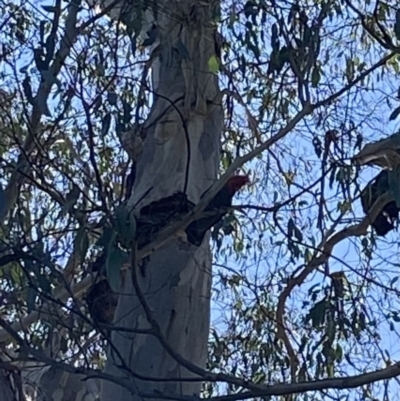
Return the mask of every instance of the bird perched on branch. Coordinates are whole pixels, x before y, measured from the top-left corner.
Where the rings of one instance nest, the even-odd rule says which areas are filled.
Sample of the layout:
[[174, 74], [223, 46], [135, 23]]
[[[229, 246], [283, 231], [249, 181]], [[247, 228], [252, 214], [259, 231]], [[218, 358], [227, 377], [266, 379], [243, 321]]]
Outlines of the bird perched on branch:
[[[189, 212], [195, 205], [188, 201], [186, 195], [178, 193], [171, 196], [152, 203], [141, 209], [139, 218], [136, 220], [137, 244], [139, 250], [151, 241], [158, 232], [172, 219]], [[220, 191], [216, 194], [203, 211], [202, 216], [191, 223], [180, 236], [193, 245], [200, 246], [207, 231], [220, 222], [228, 210], [232, 203], [233, 196], [246, 184], [250, 182], [249, 176], [232, 176]], [[105, 266], [107, 259], [107, 251], [105, 248], [102, 254], [97, 258], [92, 267], [92, 271], [101, 271]], [[108, 244], [100, 244], [104, 247]], [[206, 190], [202, 197], [208, 192]]]
[[[204, 210], [203, 216], [191, 223], [185, 230], [188, 242], [196, 246], [200, 246], [207, 231], [217, 224], [224, 216], [229, 211], [227, 210], [232, 204], [232, 200], [235, 194], [246, 184], [250, 182], [249, 177], [247, 176], [241, 176], [237, 175], [230, 178], [222, 189], [217, 193]], [[201, 198], [208, 192], [206, 191]]]
[[[367, 185], [363, 190], [361, 194], [361, 202], [364, 213], [368, 215], [371, 208], [379, 197], [389, 191], [390, 191], [390, 179], [388, 170], [383, 170], [371, 181]], [[395, 223], [398, 219], [399, 215], [399, 209], [394, 200], [393, 200], [384, 205], [382, 209], [377, 216], [374, 221], [371, 222], [371, 226], [375, 229], [377, 236], [385, 236], [387, 233], [395, 228]]]

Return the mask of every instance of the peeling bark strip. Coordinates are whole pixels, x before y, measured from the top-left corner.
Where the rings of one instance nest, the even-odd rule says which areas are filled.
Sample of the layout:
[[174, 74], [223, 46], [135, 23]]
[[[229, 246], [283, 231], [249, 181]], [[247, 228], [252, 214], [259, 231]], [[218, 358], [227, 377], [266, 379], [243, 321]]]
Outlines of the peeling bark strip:
[[375, 142], [366, 144], [361, 151], [352, 158], [352, 162], [356, 165], [362, 166], [365, 165], [375, 165], [385, 169], [392, 170], [400, 165], [400, 135], [397, 133], [387, 138], [384, 138]]
[[[209, 61], [215, 54], [216, 27], [214, 21], [217, 9], [216, 4], [190, 0], [181, 1], [161, 0], [143, 12], [150, 24], [145, 25], [143, 40], [151, 45], [153, 96], [154, 102], [147, 121], [140, 128], [143, 145], [143, 151], [137, 161], [137, 170], [133, 194], [129, 202], [138, 211], [153, 202], [173, 195], [183, 191], [190, 202], [197, 204], [202, 194], [216, 181], [220, 158], [220, 139], [223, 127], [223, 113], [217, 76], [209, 70]], [[146, 267], [146, 277], [137, 275], [138, 284], [149, 308], [166, 341], [172, 349], [194, 365], [204, 368], [207, 355], [211, 283], [211, 254], [206, 240], [201, 247], [190, 246], [176, 239], [152, 253]], [[109, 354], [106, 372], [126, 378], [131, 377], [137, 387], [137, 393], [133, 394], [125, 389], [110, 382], [103, 382], [102, 401], [139, 399], [138, 393], [148, 390], [186, 395], [199, 394], [201, 382], [178, 382], [181, 377], [199, 377], [180, 365], [161, 345], [157, 336], [113, 332], [112, 339], [114, 348]], [[115, 314], [115, 324], [130, 329], [147, 329], [150, 325], [139, 299], [136, 295], [131, 280], [125, 281]], [[173, 378], [177, 381], [159, 382], [159, 378]], [[139, 380], [136, 374], [151, 380]], [[114, 10], [114, 17], [120, 14], [119, 10]], [[134, 20], [133, 13], [128, 20]]]

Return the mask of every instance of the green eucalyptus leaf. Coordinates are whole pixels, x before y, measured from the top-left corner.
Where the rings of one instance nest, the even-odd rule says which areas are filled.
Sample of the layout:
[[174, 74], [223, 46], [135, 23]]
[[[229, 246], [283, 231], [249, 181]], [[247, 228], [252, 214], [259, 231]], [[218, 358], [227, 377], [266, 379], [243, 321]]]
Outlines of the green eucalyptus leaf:
[[220, 68], [220, 64], [217, 57], [214, 54], [213, 57], [212, 55], [208, 61], [208, 67], [211, 73], [216, 74], [218, 73]]
[[290, 218], [288, 222], [288, 236], [290, 236], [291, 237], [295, 231], [295, 226], [294, 222], [292, 218]]
[[395, 23], [394, 28], [394, 32], [397, 39], [398, 40], [400, 40], [400, 9], [398, 9], [396, 13]]
[[96, 244], [97, 246], [102, 247], [108, 248], [115, 238], [116, 235], [115, 230], [113, 227], [109, 226], [107, 227], [105, 227], [101, 236], [98, 240]]
[[110, 105], [115, 106], [117, 104], [118, 96], [115, 92], [109, 91], [107, 94], [107, 99]]
[[116, 227], [118, 231], [122, 231], [124, 227], [128, 224], [129, 214], [127, 209], [124, 204], [120, 204], [116, 209], [115, 213]]
[[27, 290], [26, 296], [26, 300], [28, 313], [32, 312], [35, 308], [36, 299], [37, 295], [37, 291], [34, 287], [30, 285]]
[[59, 8], [52, 6], [48, 5], [44, 5], [43, 7], [42, 5], [42, 9], [47, 12], [51, 13], [55, 13], [59, 11]]
[[110, 113], [107, 113], [104, 117], [102, 121], [101, 135], [103, 138], [108, 134], [111, 124], [112, 118]]
[[76, 246], [80, 257], [83, 258], [86, 256], [87, 251], [89, 247], [89, 240], [88, 235], [84, 227], [80, 227], [77, 234], [76, 239]]
[[62, 208], [61, 213], [63, 215], [65, 215], [73, 209], [79, 198], [81, 192], [78, 186], [74, 184], [72, 189], [65, 197], [65, 203]]
[[396, 108], [391, 114], [389, 118], [390, 121], [395, 120], [400, 114], [400, 106]]
[[5, 214], [7, 209], [7, 203], [6, 193], [0, 183], [0, 216], [4, 216], [2, 215]]
[[38, 284], [41, 290], [46, 293], [49, 294], [51, 293], [51, 284], [47, 276], [43, 274], [39, 273], [38, 275], [37, 273], [37, 278]]
[[107, 254], [105, 270], [106, 270], [106, 275], [113, 291], [115, 292], [119, 291], [120, 287], [120, 273], [122, 265], [129, 261], [129, 254], [116, 246], [113, 246], [108, 249]]

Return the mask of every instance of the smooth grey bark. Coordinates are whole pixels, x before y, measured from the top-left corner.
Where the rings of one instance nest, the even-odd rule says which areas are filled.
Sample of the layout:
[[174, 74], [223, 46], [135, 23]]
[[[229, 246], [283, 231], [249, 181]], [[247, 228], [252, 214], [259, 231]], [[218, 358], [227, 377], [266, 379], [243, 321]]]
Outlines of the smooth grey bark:
[[94, 379], [87, 379], [87, 376], [80, 374], [70, 373], [64, 370], [49, 366], [45, 366], [41, 368], [24, 370], [22, 375], [24, 384], [24, 394], [34, 401], [97, 401], [99, 393], [100, 385], [99, 381]]
[[[215, 25], [212, 21], [214, 11], [211, 6], [197, 0], [172, 1], [164, 0], [157, 2], [158, 13], [155, 18], [159, 31], [158, 41], [153, 47], [155, 59], [152, 70], [155, 100], [147, 121], [141, 129], [141, 135], [144, 139], [143, 152], [137, 162], [137, 172], [133, 195], [130, 204], [136, 206], [136, 210], [156, 200], [184, 191], [192, 202], [197, 203], [202, 193], [216, 181], [220, 158], [220, 139], [223, 126], [223, 114], [217, 76], [209, 71], [209, 59], [215, 55]], [[180, 239], [174, 239], [152, 254], [146, 264], [144, 277], [138, 274], [140, 287], [169, 345], [185, 359], [198, 366], [204, 368], [207, 356], [207, 345], [209, 329], [211, 281], [211, 254], [207, 239], [200, 248], [191, 246]], [[179, 395], [191, 395], [200, 393], [201, 382], [179, 382], [179, 378], [194, 377], [166, 352], [156, 337], [149, 335], [112, 332], [112, 343], [116, 350], [109, 353], [106, 371], [118, 376], [131, 378], [137, 387], [137, 393], [133, 394], [118, 385], [103, 381], [101, 401], [127, 400], [141, 400], [140, 393], [156, 391]], [[150, 327], [140, 301], [135, 293], [130, 275], [124, 281], [124, 285], [115, 314], [115, 324], [134, 330]], [[170, 377], [176, 381], [156, 381]]]

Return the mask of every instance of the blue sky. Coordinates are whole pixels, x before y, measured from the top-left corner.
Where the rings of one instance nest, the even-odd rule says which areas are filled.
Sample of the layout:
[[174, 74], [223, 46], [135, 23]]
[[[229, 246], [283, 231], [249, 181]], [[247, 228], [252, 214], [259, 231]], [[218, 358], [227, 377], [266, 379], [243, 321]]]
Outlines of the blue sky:
[[[360, 241], [352, 238], [345, 240], [335, 247], [333, 256], [330, 260], [329, 267], [331, 273], [337, 271], [345, 271], [350, 281], [354, 284], [362, 282], [365, 274], [378, 283], [388, 285], [398, 274], [398, 267], [388, 265], [383, 258], [398, 264], [398, 232], [391, 232], [385, 239], [378, 240], [378, 250], [366, 273], [366, 260], [360, 259]], [[398, 83], [396, 78], [393, 76], [374, 80], [374, 91], [368, 92], [364, 91], [361, 96], [355, 96], [349, 106], [357, 123], [361, 122], [365, 115], [362, 111], [369, 110], [370, 114], [363, 122], [361, 130], [366, 142], [379, 139], [398, 131], [398, 121], [390, 122], [389, 116], [395, 106], [394, 101], [390, 107], [387, 103], [388, 96], [392, 96], [397, 91]], [[398, 301], [394, 295], [386, 301], [378, 286], [369, 290], [368, 295], [364, 301], [368, 309], [374, 313], [370, 315], [370, 319], [382, 317], [379, 327], [382, 338], [381, 347], [388, 350], [393, 360], [400, 356], [397, 331], [391, 332], [388, 324], [382, 316], [390, 310], [398, 310]], [[267, 262], [263, 256], [267, 251], [261, 250], [256, 260], [247, 255], [238, 261], [233, 257], [227, 260], [224, 256], [216, 257], [218, 264], [227, 265], [231, 269], [239, 271], [246, 277], [258, 277], [258, 284], [263, 284], [265, 277], [281, 257], [275, 253]], [[259, 190], [248, 198], [242, 198], [236, 203], [254, 203], [268, 206], [272, 205], [271, 188], [276, 189], [269, 177], [269, 183], [263, 179], [263, 171], [265, 173], [267, 153], [262, 161], [255, 161], [246, 167], [258, 172], [255, 176]], [[306, 152], [306, 157], [314, 166], [313, 173], [317, 175], [320, 168], [320, 162], [313, 153], [310, 139], [310, 135], [300, 136], [299, 131], [295, 129], [284, 142], [291, 144], [293, 148], [301, 149]], [[306, 289], [318, 283], [324, 284], [330, 282], [321, 274], [315, 274], [311, 280], [305, 284], [303, 291], [296, 291], [296, 295], [289, 303], [292, 309], [301, 312], [301, 305], [300, 301], [306, 293]], [[223, 303], [216, 301], [213, 306], [213, 317], [218, 327], [224, 327], [223, 323], [230, 313]], [[358, 183], [362, 187], [380, 171], [370, 167], [362, 168]], [[356, 217], [360, 219], [363, 215], [359, 201], [353, 205], [353, 215], [346, 216], [347, 224]], [[332, 195], [336, 202], [339, 197], [334, 186], [332, 191], [327, 191], [327, 196]], [[367, 361], [365, 367], [370, 369], [382, 367], [383, 365], [373, 366]], [[311, 122], [311, 131], [323, 134]], [[290, 166], [290, 161], [282, 160], [283, 165]], [[296, 265], [302, 265], [300, 261], [287, 270], [292, 271]], [[272, 232], [267, 231], [266, 236], [275, 236]], [[347, 367], [347, 372], [354, 372], [353, 368]], [[347, 119], [354, 117], [344, 115], [343, 119]], [[269, 215], [261, 217], [267, 220], [270, 219]], [[251, 236], [251, 229], [247, 226], [244, 230], [248, 229]], [[216, 269], [226, 271], [223, 267]], [[361, 267], [359, 275], [356, 270]], [[359, 102], [360, 108], [354, 101]], [[371, 62], [370, 56], [367, 62]], [[350, 191], [354, 194], [354, 188]], [[353, 156], [350, 151], [349, 157]]]
[[[366, 139], [378, 139], [396, 131], [398, 127], [397, 121], [389, 122], [389, 116], [392, 110], [386, 103], [387, 94], [395, 92], [398, 84], [393, 76], [374, 83], [374, 92], [364, 92], [360, 101], [362, 110], [370, 104], [371, 108], [371, 119], [365, 122], [361, 128]], [[236, 260], [233, 255], [226, 258], [217, 255], [216, 260], [219, 264], [226, 264], [234, 270], [245, 272], [247, 277], [256, 278], [261, 283], [269, 272], [276, 267], [277, 262], [282, 265], [287, 262], [287, 255], [281, 256], [277, 250], [269, 249], [268, 240], [272, 237], [283, 237], [266, 230], [265, 241], [261, 242], [261, 247], [256, 255], [242, 255], [242, 259]], [[277, 185], [278, 176], [266, 178], [267, 160], [267, 152], [261, 160], [256, 160], [245, 167], [253, 171], [252, 176], [255, 182], [254, 187], [250, 187], [251, 193], [244, 193], [236, 202], [260, 204], [264, 206], [271, 206], [273, 201], [272, 192], [277, 189], [283, 191], [280, 195], [283, 200], [289, 195], [283, 184]], [[283, 159], [282, 163], [288, 168], [292, 168], [296, 165], [290, 158], [289, 149], [295, 150], [294, 154], [300, 154], [306, 151], [306, 158], [313, 166], [313, 173], [318, 175], [320, 161], [314, 154], [310, 144], [310, 135], [299, 135], [297, 130], [288, 135], [288, 138], [283, 141], [284, 145], [278, 144], [273, 150], [279, 154], [287, 155], [287, 160]], [[354, 269], [360, 262], [359, 250], [360, 244], [350, 239], [343, 242], [336, 247], [334, 253], [335, 259], [331, 257], [330, 266], [330, 271], [348, 271], [348, 267], [339, 261], [343, 260]], [[389, 349], [393, 359], [400, 357], [397, 332], [389, 332], [388, 324], [383, 320], [380, 327], [383, 340], [383, 347]], [[372, 262], [373, 267], [379, 268], [379, 272], [373, 274], [375, 279], [387, 283], [398, 274], [395, 267], [387, 266], [381, 267], [384, 262], [380, 257]], [[382, 295], [376, 288], [371, 291], [367, 300], [369, 307], [376, 309], [377, 315], [382, 313], [387, 307], [382, 300]], [[385, 245], [385, 241], [379, 241], [379, 253], [382, 257], [389, 258], [394, 262], [398, 264], [398, 246], [394, 244]], [[221, 303], [215, 299], [213, 303], [212, 312], [213, 324], [222, 330], [224, 326], [220, 316], [227, 311], [221, 309]], [[363, 168], [359, 183], [362, 187], [378, 172], [375, 168]], [[309, 287], [323, 279], [323, 275], [317, 274], [305, 287]], [[299, 299], [294, 298], [290, 303], [295, 310], [302, 308]], [[352, 209], [357, 217], [363, 216], [358, 202]], [[31, 54], [21, 57], [21, 66], [31, 62]], [[386, 240], [398, 241], [398, 232], [392, 232]], [[270, 223], [270, 215], [253, 217], [258, 224], [263, 219], [267, 219]], [[243, 229], [250, 235], [257, 233], [248, 225]], [[392, 297], [392, 308], [400, 309], [396, 299]], [[313, 125], [312, 119], [307, 120], [312, 132], [318, 130]], [[243, 120], [243, 110], [239, 108], [236, 117]], [[336, 197], [335, 188], [327, 194]], [[35, 6], [46, 4], [41, 2], [33, 2]], [[298, 192], [296, 188], [291, 188], [292, 194]], [[312, 177], [304, 177], [304, 181], [312, 180]], [[278, 278], [273, 288], [278, 288]], [[229, 237], [224, 244], [231, 244]], [[355, 276], [350, 273], [350, 277], [355, 280]], [[352, 105], [355, 110], [358, 105]], [[268, 261], [265, 255], [270, 255]], [[293, 271], [293, 265], [288, 269]], [[302, 169], [299, 168], [299, 177]], [[304, 125], [299, 128], [304, 129]]]

